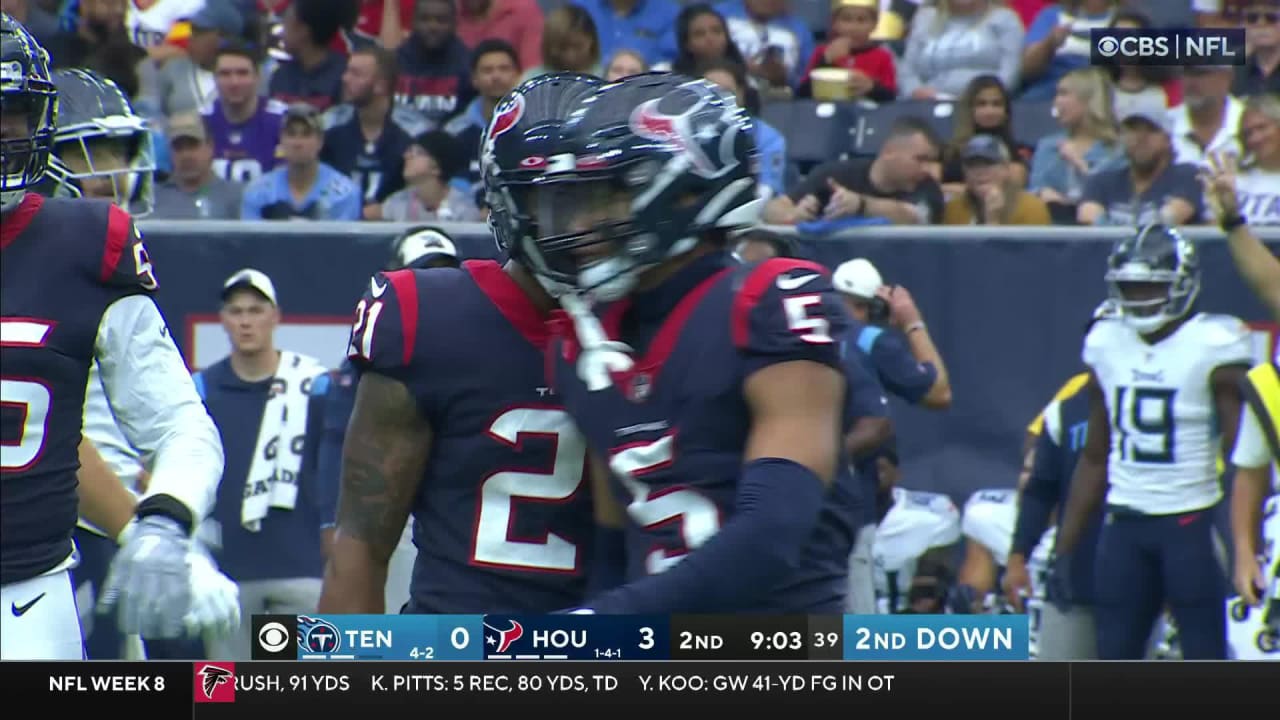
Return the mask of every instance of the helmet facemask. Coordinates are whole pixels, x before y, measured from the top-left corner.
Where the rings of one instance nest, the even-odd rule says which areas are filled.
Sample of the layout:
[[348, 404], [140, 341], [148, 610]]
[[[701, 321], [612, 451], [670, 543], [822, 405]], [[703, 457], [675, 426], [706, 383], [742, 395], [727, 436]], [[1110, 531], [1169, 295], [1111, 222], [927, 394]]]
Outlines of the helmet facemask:
[[59, 186], [85, 196], [109, 199], [136, 217], [145, 217], [154, 209], [154, 152], [151, 136], [142, 117], [128, 115], [112, 115], [59, 130], [55, 139], [54, 157], [50, 165], [50, 172]]
[[0, 67], [0, 170], [0, 206], [7, 210], [18, 203], [26, 192], [36, 186], [44, 176], [49, 163], [53, 140], [53, 124], [56, 111], [56, 91], [51, 83], [23, 77], [19, 68]]
[[1109, 271], [1106, 276], [1110, 297], [1123, 320], [1141, 334], [1154, 333], [1168, 324], [1185, 316], [1190, 310], [1198, 294], [1199, 284], [1195, 276], [1185, 272], [1169, 270], [1154, 270], [1141, 263], [1129, 263]]

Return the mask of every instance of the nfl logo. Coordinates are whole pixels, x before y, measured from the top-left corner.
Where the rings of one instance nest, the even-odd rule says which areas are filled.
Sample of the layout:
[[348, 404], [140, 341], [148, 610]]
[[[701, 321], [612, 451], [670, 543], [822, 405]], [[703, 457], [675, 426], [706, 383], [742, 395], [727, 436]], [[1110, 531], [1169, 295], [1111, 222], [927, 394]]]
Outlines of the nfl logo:
[[641, 402], [647, 399], [651, 392], [651, 377], [646, 373], [641, 373], [632, 378], [629, 388], [629, 397], [632, 401]]

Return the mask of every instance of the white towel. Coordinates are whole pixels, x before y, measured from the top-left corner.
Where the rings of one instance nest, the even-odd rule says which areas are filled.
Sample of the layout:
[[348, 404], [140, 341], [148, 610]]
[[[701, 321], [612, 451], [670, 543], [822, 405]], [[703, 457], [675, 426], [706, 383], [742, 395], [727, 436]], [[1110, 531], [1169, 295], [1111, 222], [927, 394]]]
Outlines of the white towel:
[[247, 477], [241, 516], [243, 527], [256, 533], [271, 508], [292, 510], [296, 504], [298, 476], [301, 468], [306, 429], [306, 420], [311, 380], [327, 370], [317, 359], [282, 350], [279, 364], [264, 411], [253, 458]]

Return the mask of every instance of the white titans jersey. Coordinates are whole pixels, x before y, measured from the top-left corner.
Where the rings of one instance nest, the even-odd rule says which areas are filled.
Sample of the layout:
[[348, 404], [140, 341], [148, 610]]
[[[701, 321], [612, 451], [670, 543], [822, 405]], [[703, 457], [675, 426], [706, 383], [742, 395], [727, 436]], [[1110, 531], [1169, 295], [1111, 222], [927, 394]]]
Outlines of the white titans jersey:
[[[1014, 536], [1017, 514], [1017, 490], [1000, 488], [979, 490], [966, 501], [962, 518], [962, 532], [965, 537], [978, 543], [990, 551], [998, 567], [1006, 567]], [[1034, 569], [1046, 566], [1056, 535], [1056, 527], [1051, 527], [1043, 534], [1027, 563], [1033, 577], [1037, 575]]]
[[1226, 365], [1251, 365], [1254, 345], [1247, 325], [1231, 316], [1198, 313], [1158, 344], [1149, 345], [1123, 320], [1109, 319], [1096, 323], [1084, 342], [1083, 361], [1094, 370], [1103, 391], [1111, 423], [1107, 503], [1152, 515], [1166, 515], [1202, 509], [1213, 505], [1223, 496], [1216, 466], [1219, 449], [1216, 411], [1209, 377], [1216, 368]]
[[[1230, 657], [1235, 659], [1280, 661], [1280, 619], [1274, 616], [1280, 616], [1280, 495], [1273, 495], [1266, 502], [1264, 509], [1262, 553], [1265, 557], [1266, 581], [1262, 608], [1245, 607], [1237, 596], [1227, 600], [1227, 632]], [[1273, 615], [1272, 628], [1268, 629], [1265, 622], [1269, 607]]]
[[[82, 435], [92, 442], [108, 466], [123, 482], [128, 489], [136, 495], [136, 482], [143, 467], [140, 453], [129, 444], [117, 425], [115, 416], [110, 407], [102, 382], [97, 362], [93, 362], [87, 387]], [[83, 528], [100, 535], [105, 534], [98, 528], [82, 519], [77, 523]]]
[[[877, 601], [881, 613], [895, 612], [905, 607], [918, 559], [930, 549], [950, 546], [960, 539], [960, 515], [954, 504], [947, 496], [936, 493], [911, 491], [903, 488], [893, 488], [893, 505], [877, 528], [873, 552]], [[892, 583], [895, 592], [889, 592]], [[891, 595], [897, 598], [891, 603]]]

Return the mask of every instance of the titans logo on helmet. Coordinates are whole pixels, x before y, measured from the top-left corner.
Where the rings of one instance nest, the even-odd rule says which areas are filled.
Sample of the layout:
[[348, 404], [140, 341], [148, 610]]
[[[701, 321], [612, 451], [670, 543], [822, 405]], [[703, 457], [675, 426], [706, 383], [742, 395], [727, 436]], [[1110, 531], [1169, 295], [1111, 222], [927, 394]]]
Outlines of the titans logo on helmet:
[[315, 654], [332, 654], [338, 652], [341, 647], [341, 636], [337, 627], [325, 620], [302, 616], [298, 616], [298, 641], [304, 652]]

